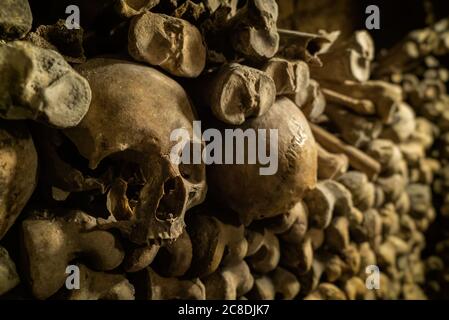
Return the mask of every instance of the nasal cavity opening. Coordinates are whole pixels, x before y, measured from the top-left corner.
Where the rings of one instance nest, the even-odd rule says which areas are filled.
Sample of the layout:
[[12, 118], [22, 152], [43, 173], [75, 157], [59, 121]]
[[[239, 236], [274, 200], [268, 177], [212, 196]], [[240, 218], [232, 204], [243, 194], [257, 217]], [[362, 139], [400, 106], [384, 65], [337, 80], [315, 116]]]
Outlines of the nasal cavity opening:
[[182, 212], [185, 200], [185, 191], [183, 183], [181, 177], [175, 177], [167, 179], [163, 186], [163, 195], [160, 201], [157, 209], [156, 216], [159, 220], [168, 221], [174, 220], [180, 216]]

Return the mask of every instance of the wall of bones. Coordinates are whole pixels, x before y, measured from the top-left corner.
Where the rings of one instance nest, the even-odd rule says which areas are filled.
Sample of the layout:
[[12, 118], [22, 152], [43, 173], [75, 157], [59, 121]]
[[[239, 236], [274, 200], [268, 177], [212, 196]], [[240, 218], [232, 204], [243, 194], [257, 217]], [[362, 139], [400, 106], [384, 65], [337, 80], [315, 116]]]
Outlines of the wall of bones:
[[365, 29], [365, 10], [351, 0], [340, 0], [329, 10], [329, 0], [1, 0], [0, 11], [0, 299], [138, 300], [147, 299], [417, 299], [449, 298], [449, 113], [449, 18], [443, 18], [435, 1], [416, 2], [411, 10], [426, 13], [423, 19], [389, 32], [384, 44], [378, 31]]

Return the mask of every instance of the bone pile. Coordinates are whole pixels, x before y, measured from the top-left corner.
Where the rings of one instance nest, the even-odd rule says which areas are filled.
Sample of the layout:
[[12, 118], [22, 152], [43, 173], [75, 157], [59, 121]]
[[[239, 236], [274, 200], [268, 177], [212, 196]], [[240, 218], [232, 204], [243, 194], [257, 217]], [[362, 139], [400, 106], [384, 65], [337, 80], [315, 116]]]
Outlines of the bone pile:
[[[78, 1], [83, 29], [67, 29], [65, 8], [76, 1], [4, 0], [0, 10], [0, 299], [68, 299], [72, 300], [195, 299], [424, 299], [443, 295], [448, 286], [449, 254], [448, 236], [438, 229], [431, 247], [426, 247], [426, 233], [433, 222], [449, 217], [449, 98], [445, 91], [449, 74], [436, 57], [449, 53], [449, 25], [446, 20], [426, 29], [414, 31], [390, 51], [376, 54], [373, 41], [367, 31], [357, 31], [345, 38], [336, 30], [309, 33], [277, 27], [279, 11], [275, 0], [140, 0]], [[278, 167], [273, 175], [260, 175], [261, 164], [175, 164], [168, 158], [176, 142], [169, 139], [172, 131], [183, 127], [189, 133], [191, 150], [206, 147], [195, 139], [194, 120], [221, 133], [228, 129], [278, 129]], [[79, 289], [67, 288], [69, 270], [79, 270]], [[376, 268], [380, 271], [378, 289], [366, 286]], [[48, 1], [49, 13], [37, 9]]]

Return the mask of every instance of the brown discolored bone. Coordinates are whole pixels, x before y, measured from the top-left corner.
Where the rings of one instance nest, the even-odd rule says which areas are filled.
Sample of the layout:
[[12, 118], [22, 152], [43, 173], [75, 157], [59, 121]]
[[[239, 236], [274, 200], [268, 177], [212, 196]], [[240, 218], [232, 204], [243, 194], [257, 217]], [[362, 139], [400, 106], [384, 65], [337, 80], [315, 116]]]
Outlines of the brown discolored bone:
[[372, 101], [365, 99], [357, 99], [329, 89], [323, 88], [322, 91], [325, 97], [328, 102], [343, 106], [352, 111], [359, 114], [366, 115], [372, 115], [376, 113], [375, 107]]
[[110, 274], [102, 272], [96, 272], [83, 265], [78, 264], [79, 272], [79, 289], [75, 290], [71, 290], [64, 295], [64, 298], [68, 300], [134, 300], [134, 288], [124, 276], [119, 274]]
[[219, 269], [204, 279], [204, 283], [206, 288], [206, 293], [207, 299], [218, 300], [234, 300], [247, 294], [252, 288], [254, 283], [254, 279], [247, 264], [243, 261], [239, 262]]
[[28, 0], [4, 0], [0, 8], [0, 39], [10, 40], [23, 38], [31, 29], [33, 19], [31, 9]]
[[301, 90], [295, 94], [288, 96], [301, 110], [308, 119], [313, 121], [319, 118], [323, 113], [326, 107], [326, 101], [318, 82], [310, 78], [309, 85], [305, 90]]
[[193, 251], [191, 267], [188, 273], [190, 275], [201, 277], [207, 276], [216, 271], [220, 264], [229, 264], [241, 260], [247, 255], [248, 243], [244, 236], [244, 226], [233, 221], [226, 220], [221, 221], [215, 217], [204, 214], [195, 214], [190, 215], [187, 226], [187, 230], [192, 242]]
[[188, 300], [206, 300], [206, 290], [205, 286], [200, 279], [196, 278], [189, 280], [182, 280], [173, 277], [167, 278], [159, 275], [149, 267], [144, 270], [145, 296], [147, 300], [177, 300], [181, 299]]
[[[315, 142], [306, 119], [293, 102], [286, 98], [282, 98], [277, 100], [273, 106], [264, 116], [249, 120], [239, 128], [243, 130], [254, 129], [257, 133], [255, 137], [258, 141], [259, 147], [264, 144], [277, 149], [277, 170], [267, 171], [274, 168], [264, 168], [259, 159], [255, 164], [215, 164], [208, 167], [208, 180], [211, 193], [220, 201], [239, 213], [240, 218], [247, 226], [251, 221], [275, 216], [287, 211], [299, 201], [305, 191], [314, 187], [316, 182], [317, 155]], [[255, 151], [254, 147], [243, 153], [244, 159]], [[272, 129], [277, 130], [277, 146], [273, 142], [272, 136], [274, 133]], [[260, 129], [264, 130], [265, 135], [260, 134]], [[235, 185], [235, 181], [242, 181], [239, 185]], [[269, 139], [267, 131], [271, 131]]]
[[363, 82], [368, 80], [370, 75], [370, 66], [374, 56], [374, 44], [372, 39], [368, 32], [363, 30], [364, 31], [356, 31], [349, 39], [339, 42], [338, 40], [329, 50], [329, 51], [319, 56], [324, 66], [320, 67], [312, 67], [311, 71], [313, 78], [320, 80], [341, 81], [350, 80]]
[[376, 80], [370, 80], [362, 83], [360, 83], [353, 81], [345, 81], [341, 83], [327, 82], [322, 84], [323, 87], [329, 89], [356, 99], [364, 99], [374, 102], [375, 112], [385, 124], [391, 121], [394, 114], [397, 110], [402, 100], [402, 92], [401, 87], [384, 81]]
[[88, 110], [91, 99], [91, 92], [88, 82], [71, 68], [61, 55], [54, 51], [37, 47], [27, 42], [16, 41], [6, 44], [0, 44], [0, 117], [11, 120], [24, 119], [35, 120], [48, 125], [62, 128], [73, 127], [80, 122]]
[[384, 194], [387, 201], [392, 201], [394, 202], [398, 200], [405, 188], [407, 183], [407, 178], [400, 174], [394, 174], [387, 177], [380, 177], [376, 180], [376, 184], [381, 188]]
[[356, 207], [363, 211], [373, 207], [375, 199], [375, 186], [368, 181], [368, 177], [364, 173], [356, 171], [348, 171], [337, 179], [337, 181], [345, 186], [351, 193], [353, 202]]
[[152, 245], [134, 248], [129, 250], [129, 252], [125, 258], [123, 265], [125, 271], [129, 273], [136, 272], [144, 269], [150, 265], [154, 260], [160, 249], [160, 245], [152, 244]]
[[278, 6], [275, 0], [248, 0], [244, 6], [238, 10], [234, 17], [232, 17], [228, 23], [232, 46], [235, 50], [248, 60], [253, 60], [258, 61], [272, 58], [277, 52], [279, 44], [279, 36], [276, 25], [278, 14]]
[[306, 234], [308, 227], [308, 209], [302, 201], [300, 201], [285, 215], [295, 217], [294, 221], [290, 228], [283, 233], [279, 234], [279, 238], [286, 242], [298, 244], [302, 242], [303, 239]]
[[324, 229], [328, 227], [332, 219], [334, 214], [344, 216], [349, 215], [352, 207], [353, 206], [351, 194], [344, 186], [337, 182], [332, 180], [325, 180], [319, 182], [315, 188], [307, 192], [304, 197], [304, 201], [307, 206], [309, 213], [309, 221], [311, 225], [317, 228]]
[[310, 78], [308, 65], [304, 62], [299, 60], [290, 60], [276, 57], [269, 60], [262, 68], [263, 71], [273, 79], [276, 86], [276, 95], [285, 95], [294, 94], [298, 92], [306, 90], [309, 85]]
[[349, 230], [349, 220], [345, 217], [337, 217], [333, 219], [328, 228], [326, 228], [325, 233], [326, 234], [325, 239], [326, 244], [329, 248], [331, 250], [338, 252], [342, 251], [348, 247], [350, 241]]
[[398, 108], [394, 114], [392, 115], [392, 119], [391, 123], [384, 127], [382, 132], [380, 136], [382, 138], [391, 140], [396, 143], [406, 142], [407, 140], [412, 134], [416, 129], [415, 114], [412, 108], [407, 104], [402, 102], [398, 104]]
[[307, 210], [301, 200], [285, 213], [275, 216], [274, 217], [256, 221], [250, 226], [256, 229], [266, 229], [273, 233], [277, 235], [286, 233], [293, 228], [298, 219], [302, 219], [306, 213], [305, 211]]
[[410, 201], [410, 215], [416, 219], [420, 219], [425, 217], [429, 214], [428, 212], [432, 207], [432, 194], [431, 189], [428, 185], [418, 184], [410, 184], [406, 186], [406, 191], [409, 197]]
[[257, 69], [235, 63], [225, 64], [216, 72], [208, 74], [201, 78], [195, 85], [196, 96], [199, 104], [210, 107], [215, 117], [220, 120], [228, 124], [239, 125], [244, 123], [248, 118], [260, 116], [264, 114], [271, 108], [275, 101], [276, 95], [276, 88], [275, 83], [271, 77], [266, 73]]
[[348, 168], [349, 162], [348, 158], [345, 154], [341, 153], [333, 153], [329, 152], [317, 143], [318, 157], [318, 179], [330, 179], [337, 178], [346, 172]]
[[74, 211], [62, 217], [53, 217], [46, 212], [40, 213], [27, 219], [22, 222], [22, 239], [23, 267], [30, 282], [33, 295], [39, 299], [45, 299], [56, 293], [64, 283], [66, 276], [65, 272], [67, 266], [73, 259], [82, 257], [86, 259], [89, 265], [98, 270], [105, 271], [114, 269], [120, 265], [124, 257], [124, 253], [120, 243], [114, 235], [106, 231], [97, 230], [97, 222], [95, 218], [79, 211]]
[[333, 123], [339, 130], [343, 140], [357, 148], [365, 147], [370, 141], [376, 138], [381, 134], [382, 126], [381, 122], [376, 118], [372, 117], [370, 118], [357, 115], [335, 105], [328, 105], [325, 110], [325, 113]]
[[310, 237], [310, 238], [312, 242], [312, 246], [313, 250], [318, 250], [324, 243], [325, 238], [325, 234], [324, 229], [317, 228], [313, 228], [308, 229], [305, 235], [305, 237]]
[[348, 299], [351, 300], [361, 299], [363, 300], [367, 298], [368, 291], [366, 285], [364, 281], [358, 277], [353, 277], [349, 279], [345, 283], [344, 287], [344, 291]]
[[325, 149], [331, 152], [338, 153], [343, 153], [347, 155], [351, 166], [360, 171], [365, 173], [370, 179], [379, 174], [381, 170], [380, 164], [375, 160], [360, 150], [353, 147], [345, 144], [339, 139], [335, 136], [330, 133], [317, 125], [311, 123], [310, 127], [317, 142], [321, 144]]
[[6, 122], [0, 119], [0, 241], [13, 224], [31, 196], [36, 186], [37, 180], [37, 171], [38, 163], [37, 154], [30, 134], [24, 123], [16, 122]]
[[254, 283], [252, 288], [251, 291], [246, 294], [247, 297], [252, 300], [274, 300], [276, 295], [274, 284], [271, 278], [267, 276], [263, 275], [259, 276], [254, 279]]
[[298, 294], [300, 290], [300, 284], [295, 275], [283, 268], [278, 266], [270, 275], [276, 294], [276, 298], [279, 298], [285, 300], [291, 300], [295, 298]]
[[281, 265], [289, 269], [293, 272], [298, 275], [305, 274], [311, 270], [314, 259], [314, 254], [311, 237], [306, 236], [300, 244], [292, 243], [283, 243], [281, 247]]
[[262, 243], [260, 245], [258, 250], [251, 255], [247, 255], [246, 260], [251, 269], [255, 272], [263, 274], [271, 271], [275, 269], [279, 263], [280, 255], [280, 248], [279, 241], [275, 234], [267, 230], [264, 230], [263, 235], [264, 235]]
[[0, 246], [0, 296], [1, 296], [18, 285], [20, 283], [20, 279], [18, 274], [16, 268], [14, 261], [10, 257], [8, 251], [4, 248]]
[[128, 18], [141, 14], [151, 9], [159, 4], [160, 0], [118, 0], [115, 4], [115, 10], [122, 16]]
[[308, 295], [303, 299], [307, 300], [345, 300], [347, 299], [344, 292], [339, 289], [338, 287], [333, 284], [324, 282], [324, 283], [319, 284], [317, 289], [313, 292]]
[[191, 0], [186, 0], [184, 3], [179, 6], [173, 11], [172, 16], [183, 19], [195, 24], [196, 23], [204, 17], [206, 13], [205, 3], [196, 3]]
[[28, 34], [25, 39], [39, 47], [53, 50], [61, 54], [68, 63], [82, 63], [86, 61], [86, 58], [84, 54], [83, 41], [84, 32], [82, 28], [76, 29], [68, 29], [66, 25], [66, 20], [61, 19], [52, 25], [42, 25], [37, 28], [36, 31]]
[[[128, 198], [133, 214], [131, 220], [124, 220], [109, 224], [109, 227], [119, 228], [133, 243], [144, 245], [151, 241], [175, 240], [184, 230], [184, 215], [186, 210], [202, 202], [206, 192], [205, 169], [204, 163], [198, 165], [183, 163], [178, 165], [171, 161], [169, 156], [175, 147], [182, 143], [180, 154], [187, 144], [200, 144], [193, 141], [193, 122], [195, 118], [191, 103], [182, 87], [173, 80], [153, 68], [119, 60], [107, 59], [93, 59], [77, 68], [88, 79], [93, 91], [93, 99], [88, 113], [81, 123], [75, 128], [64, 131], [65, 135], [75, 144], [80, 154], [89, 161], [89, 168], [96, 169], [102, 161], [114, 173], [112, 178], [124, 180], [136, 190]], [[189, 135], [186, 141], [170, 141], [170, 137], [174, 129], [185, 128]]]
[[192, 244], [188, 234], [185, 229], [184, 231], [177, 239], [170, 243], [162, 247], [159, 251], [152, 266], [160, 275], [167, 277], [181, 277], [187, 272], [191, 265], [192, 257]]
[[329, 50], [332, 45], [339, 35], [338, 31], [328, 34], [323, 32], [320, 34], [315, 34], [283, 29], [278, 29], [280, 37], [279, 55], [280, 55], [290, 59], [299, 59], [304, 61], [311, 66], [323, 66], [319, 56]]
[[206, 49], [201, 34], [197, 28], [184, 20], [157, 13], [146, 12], [133, 18], [131, 24], [129, 31], [128, 51], [135, 60], [146, 62], [152, 65], [157, 66], [176, 76], [185, 77], [196, 77], [204, 70], [206, 59]]
[[396, 144], [394, 144], [391, 140], [381, 139], [375, 139], [368, 144], [366, 153], [378, 161], [381, 165], [382, 170], [382, 174], [387, 174], [398, 173], [402, 172], [404, 166], [402, 153]]

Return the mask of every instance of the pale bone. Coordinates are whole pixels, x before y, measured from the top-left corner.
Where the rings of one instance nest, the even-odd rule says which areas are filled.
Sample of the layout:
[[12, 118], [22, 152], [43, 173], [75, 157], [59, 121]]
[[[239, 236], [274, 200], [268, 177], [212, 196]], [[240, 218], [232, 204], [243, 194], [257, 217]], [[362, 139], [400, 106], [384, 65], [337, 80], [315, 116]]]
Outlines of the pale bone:
[[340, 83], [326, 82], [321, 84], [323, 87], [356, 99], [365, 99], [373, 102], [375, 109], [375, 113], [379, 116], [383, 123], [389, 123], [393, 115], [398, 108], [398, 104], [402, 101], [402, 91], [401, 87], [384, 81], [376, 80], [370, 80], [366, 82], [360, 83], [352, 81], [347, 81]]
[[184, 20], [161, 14], [146, 12], [133, 18], [129, 30], [128, 50], [130, 54], [135, 60], [146, 62], [152, 65], [160, 67], [171, 74], [176, 76], [192, 78], [199, 76], [205, 67], [206, 57], [206, 49], [200, 32], [195, 26]]
[[212, 112], [216, 118], [228, 124], [239, 125], [244, 123], [247, 118], [263, 116], [273, 105], [276, 97], [276, 88], [275, 83], [271, 77], [263, 71], [236, 63], [222, 65], [216, 73], [207, 74], [195, 84], [195, 97], [197, 97], [199, 104], [211, 108]]
[[74, 211], [62, 217], [54, 217], [44, 212], [23, 221], [21, 226], [23, 240], [22, 249], [25, 256], [24, 267], [31, 282], [31, 289], [34, 296], [39, 299], [46, 299], [58, 291], [63, 285], [67, 276], [65, 272], [69, 262], [84, 255], [89, 265], [100, 271], [106, 271], [114, 269], [122, 263], [124, 256], [124, 252], [118, 239], [111, 233], [97, 229], [98, 225], [95, 218], [79, 211]]
[[73, 127], [80, 122], [88, 110], [91, 99], [91, 92], [88, 82], [81, 76], [73, 70], [60, 54], [52, 50], [43, 49], [23, 41], [16, 41], [6, 44], [0, 44], [0, 117], [10, 120], [17, 120], [22, 119], [35, 120], [51, 126], [62, 128]]
[[172, 300], [176, 299], [195, 300], [206, 300], [206, 290], [205, 286], [200, 279], [196, 278], [189, 280], [182, 280], [173, 277], [167, 278], [159, 275], [149, 267], [145, 270], [146, 296], [147, 300]]
[[343, 140], [357, 148], [365, 147], [370, 141], [376, 138], [381, 134], [382, 126], [381, 122], [377, 119], [373, 117], [365, 117], [352, 113], [341, 107], [334, 105], [327, 105], [325, 113], [336, 127], [339, 129]]
[[281, 299], [286, 300], [291, 300], [295, 298], [298, 294], [300, 290], [300, 284], [295, 275], [285, 269], [281, 267], [277, 267], [270, 275], [271, 279], [273, 283], [276, 294], [281, 296]]
[[320, 127], [316, 125], [311, 123], [310, 126], [316, 140], [321, 145], [327, 150], [331, 152], [338, 153], [343, 153], [347, 155], [349, 160], [350, 165], [354, 168], [360, 171], [365, 173], [370, 179], [378, 175], [381, 170], [380, 164], [375, 160], [363, 152], [351, 146], [345, 144], [339, 139], [330, 133]]
[[306, 90], [309, 85], [310, 78], [308, 65], [304, 62], [299, 60], [289, 60], [276, 57], [269, 60], [261, 69], [272, 78], [276, 86], [276, 95], [285, 95], [294, 94], [298, 92]]
[[204, 279], [204, 281], [206, 288], [207, 299], [218, 300], [216, 299], [225, 300], [234, 300], [248, 293], [254, 285], [254, 279], [247, 264], [243, 261], [240, 262], [217, 270], [216, 272]]
[[374, 56], [374, 43], [368, 32], [363, 30], [364, 31], [357, 31], [347, 40], [339, 43], [338, 39], [329, 51], [319, 56], [324, 66], [320, 67], [313, 67], [311, 71], [313, 78], [320, 80], [325, 79], [335, 81], [341, 81], [350, 80], [362, 82], [367, 81], [370, 75], [370, 66]]
[[68, 300], [135, 300], [134, 294], [135, 294], [134, 288], [124, 276], [119, 274], [110, 274], [102, 272], [97, 272], [86, 267], [86, 266], [78, 264], [79, 272], [79, 282], [80, 288], [76, 290], [71, 290], [63, 297]]
[[328, 34], [323, 33], [319, 34], [315, 34], [283, 29], [278, 29], [280, 39], [279, 54], [287, 58], [294, 59], [300, 59], [312, 66], [323, 66], [319, 56], [324, 53], [327, 52], [339, 35], [338, 31]]
[[369, 182], [368, 177], [364, 173], [357, 171], [348, 171], [337, 179], [337, 181], [345, 186], [351, 192], [354, 205], [361, 210], [366, 210], [373, 207], [375, 199], [375, 189], [373, 183]]
[[329, 152], [322, 147], [317, 143], [318, 157], [318, 179], [332, 179], [337, 178], [346, 172], [349, 166], [349, 162], [348, 158], [345, 154], [341, 153], [333, 153]]
[[38, 157], [33, 142], [31, 135], [24, 123], [16, 122], [7, 122], [0, 119], [0, 221], [0, 241], [13, 224], [29, 200], [37, 184]]

